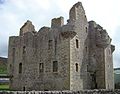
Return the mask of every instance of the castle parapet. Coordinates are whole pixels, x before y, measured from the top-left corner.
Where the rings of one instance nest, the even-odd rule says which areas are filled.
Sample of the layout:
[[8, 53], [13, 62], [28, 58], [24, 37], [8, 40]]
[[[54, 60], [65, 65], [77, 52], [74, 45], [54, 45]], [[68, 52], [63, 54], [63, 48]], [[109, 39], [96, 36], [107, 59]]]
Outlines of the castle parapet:
[[45, 27], [45, 26], [39, 29], [41, 30], [37, 31], [40, 32], [49, 31], [51, 29], [49, 27]]
[[56, 28], [60, 27], [64, 25], [64, 18], [62, 17], [58, 17], [60, 18], [53, 18], [51, 22], [51, 26], [52, 28]]
[[94, 29], [96, 29], [95, 34], [96, 32], [96, 45], [100, 47], [105, 48], [111, 43], [111, 39], [106, 31], [107, 30], [104, 30], [101, 26], [97, 25], [98, 26]]

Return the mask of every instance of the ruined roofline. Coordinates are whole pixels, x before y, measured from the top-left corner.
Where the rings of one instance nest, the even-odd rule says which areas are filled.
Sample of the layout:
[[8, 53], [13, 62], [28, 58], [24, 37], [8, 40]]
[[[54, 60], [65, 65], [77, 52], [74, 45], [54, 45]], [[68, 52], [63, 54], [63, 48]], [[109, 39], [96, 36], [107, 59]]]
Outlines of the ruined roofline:
[[[95, 22], [95, 21], [92, 20], [88, 22], [90, 26], [91, 23], [94, 27], [94, 28], [98, 29], [97, 28], [102, 30], [103, 32], [104, 30], [104, 34], [105, 33], [109, 34], [106, 32], [108, 30], [105, 29], [100, 25]], [[110, 36], [109, 35], [109, 37], [110, 37]]]
[[50, 27], [44, 26], [40, 28], [37, 33], [43, 31], [49, 31], [50, 29]]
[[23, 36], [25, 34], [23, 33], [32, 32], [34, 35], [36, 33], [35, 28], [31, 21], [29, 20], [28, 19], [20, 29], [20, 31], [19, 36]]
[[51, 28], [55, 28], [60, 27], [64, 25], [64, 17], [61, 16], [57, 18], [53, 18], [51, 21]]
[[82, 7], [82, 2], [77, 2], [77, 3], [73, 5], [71, 9], [76, 7], [77, 8], [80, 6], [84, 11], [83, 5]]
[[[19, 36], [25, 35], [23, 34], [29, 32], [30, 32], [34, 34], [35, 34], [36, 30], [35, 32], [34, 26], [30, 20], [27, 20], [27, 22], [25, 22], [23, 26], [20, 28], [20, 32]], [[64, 24], [64, 17], [61, 16], [57, 18], [53, 18], [51, 21], [51, 27], [49, 28], [59, 28], [63, 26]], [[72, 14], [70, 12], [70, 11], [74, 11], [71, 9], [75, 8], [73, 9], [78, 8], [81, 9], [82, 7], [82, 10], [80, 10], [85, 12], [81, 2], [77, 2], [77, 3], [73, 5], [73, 6], [70, 10], [69, 12], [69, 16], [71, 15], [72, 16]], [[42, 30], [43, 28], [43, 27], [41, 27], [38, 32]], [[44, 30], [45, 28], [45, 27], [48, 28], [50, 27], [45, 26], [44, 25]], [[70, 17], [69, 18], [68, 20], [71, 20]], [[76, 12], [78, 11], [76, 10], [75, 10]], [[80, 7], [81, 8], [79, 8], [79, 7]], [[75, 14], [74, 13], [74, 15], [75, 15]], [[68, 23], [69, 23], [69, 22], [68, 21]]]
[[32, 24], [32, 21], [28, 20], [24, 23], [24, 24], [20, 29], [21, 31], [23, 27], [24, 28], [28, 23]]
[[[84, 14], [85, 18], [87, 19], [84, 8], [83, 7], [81, 2], [77, 2], [77, 3], [73, 5], [69, 12], [69, 20], [74, 21], [75, 19], [76, 21], [78, 17], [78, 13], [80, 16], [81, 13]], [[83, 16], [82, 14], [81, 16]]]
[[[90, 21], [88, 22], [89, 24], [89, 28], [92, 28], [92, 30], [95, 34], [96, 41], [96, 45], [98, 45], [98, 47], [106, 48], [108, 45], [111, 45], [111, 42], [112, 40], [106, 30], [101, 26], [94, 21]], [[114, 51], [114, 47], [111, 46], [112, 52]]]

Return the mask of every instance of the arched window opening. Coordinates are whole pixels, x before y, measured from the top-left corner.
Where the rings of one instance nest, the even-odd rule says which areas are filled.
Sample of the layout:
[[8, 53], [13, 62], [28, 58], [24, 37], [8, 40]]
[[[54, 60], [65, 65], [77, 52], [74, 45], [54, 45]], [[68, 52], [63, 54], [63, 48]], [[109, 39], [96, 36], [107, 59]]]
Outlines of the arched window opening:
[[76, 48], [79, 48], [79, 43], [77, 42], [79, 42], [77, 38], [76, 41]]
[[53, 61], [53, 72], [58, 72], [58, 62], [57, 61]]
[[19, 72], [21, 75], [22, 71], [22, 63], [20, 63], [19, 66]]
[[76, 65], [76, 72], [78, 72], [78, 63], [74, 64]]

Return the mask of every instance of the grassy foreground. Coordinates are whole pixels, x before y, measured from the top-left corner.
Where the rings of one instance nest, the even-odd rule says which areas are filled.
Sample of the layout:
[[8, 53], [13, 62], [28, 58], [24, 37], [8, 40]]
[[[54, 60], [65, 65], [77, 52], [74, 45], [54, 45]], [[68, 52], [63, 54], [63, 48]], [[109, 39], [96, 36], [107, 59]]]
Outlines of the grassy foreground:
[[9, 85], [7, 84], [2, 84], [4, 85], [0, 85], [0, 91], [3, 90], [9, 90]]
[[7, 67], [6, 63], [0, 63], [0, 74], [7, 74]]

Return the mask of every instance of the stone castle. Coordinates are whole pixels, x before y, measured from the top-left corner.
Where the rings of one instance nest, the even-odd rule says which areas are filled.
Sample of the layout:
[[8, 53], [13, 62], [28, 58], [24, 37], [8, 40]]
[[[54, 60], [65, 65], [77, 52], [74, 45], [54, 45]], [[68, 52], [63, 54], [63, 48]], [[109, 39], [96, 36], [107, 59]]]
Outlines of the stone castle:
[[64, 18], [62, 17], [52, 19], [51, 23], [51, 27], [43, 27], [37, 32], [35, 31], [34, 26], [33, 26], [31, 21], [28, 21], [21, 27], [19, 36], [13, 36], [9, 38], [9, 42], [8, 63], [8, 68], [10, 79], [10, 88], [13, 90], [39, 90], [43, 91], [50, 90], [72, 90], [95, 89], [114, 89], [113, 65], [112, 54], [115, 49], [115, 48], [111, 43], [111, 39], [105, 29], [104, 29], [93, 21], [88, 22], [82, 5], [81, 2], [77, 2], [70, 10], [69, 15], [69, 19], [67, 20], [67, 24], [64, 24]]

